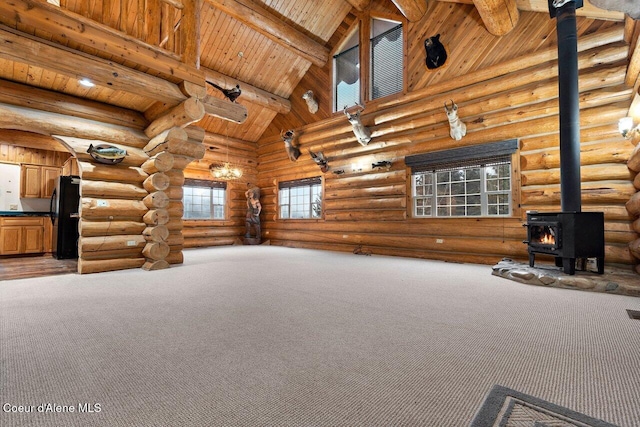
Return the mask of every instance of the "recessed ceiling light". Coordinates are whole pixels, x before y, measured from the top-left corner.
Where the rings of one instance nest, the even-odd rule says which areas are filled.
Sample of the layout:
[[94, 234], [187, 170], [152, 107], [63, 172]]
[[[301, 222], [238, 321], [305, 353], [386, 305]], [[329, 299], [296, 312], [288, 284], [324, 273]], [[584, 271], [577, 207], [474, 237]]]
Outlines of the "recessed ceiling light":
[[84, 79], [80, 79], [79, 82], [80, 84], [86, 87], [93, 87], [96, 85], [88, 79], [86, 78], [82, 78]]

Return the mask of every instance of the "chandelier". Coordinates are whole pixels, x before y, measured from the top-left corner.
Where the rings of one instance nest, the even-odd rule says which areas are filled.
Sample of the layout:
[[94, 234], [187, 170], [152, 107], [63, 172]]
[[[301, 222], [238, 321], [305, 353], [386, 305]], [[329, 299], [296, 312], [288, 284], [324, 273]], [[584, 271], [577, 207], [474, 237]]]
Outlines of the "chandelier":
[[209, 169], [212, 176], [216, 179], [228, 181], [241, 178], [243, 173], [241, 169], [232, 165], [229, 161], [228, 132], [228, 121], [226, 127], [226, 137], [225, 141], [226, 149], [226, 159], [224, 163], [220, 164], [212, 164]]
[[230, 180], [239, 179], [243, 174], [242, 170], [236, 167], [232, 166], [228, 161], [220, 165], [210, 165], [210, 172], [214, 178], [222, 180]]

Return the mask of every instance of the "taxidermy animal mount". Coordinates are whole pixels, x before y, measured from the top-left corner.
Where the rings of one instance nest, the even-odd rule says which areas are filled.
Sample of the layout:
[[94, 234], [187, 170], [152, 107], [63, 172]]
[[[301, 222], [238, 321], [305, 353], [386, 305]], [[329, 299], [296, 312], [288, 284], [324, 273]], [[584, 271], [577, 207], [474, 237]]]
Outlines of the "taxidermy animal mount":
[[312, 158], [316, 164], [320, 166], [320, 170], [324, 173], [327, 172], [328, 168], [328, 161], [322, 152], [315, 153], [310, 150], [309, 149], [309, 154]]
[[205, 83], [207, 83], [218, 90], [222, 92], [224, 96], [232, 102], [236, 102], [236, 100], [241, 94], [241, 90], [239, 84], [234, 87], [230, 89], [226, 89], [219, 86], [214, 83], [208, 81]]
[[318, 110], [319, 106], [317, 101], [314, 97], [313, 91], [309, 90], [303, 94], [302, 97], [306, 102], [308, 109], [310, 113], [315, 114]]
[[591, 0], [590, 2], [592, 5], [602, 9], [623, 12], [627, 14], [632, 18], [636, 20], [640, 19], [640, 3], [636, 0]]
[[427, 38], [424, 43], [426, 52], [426, 65], [428, 69], [435, 69], [443, 65], [447, 58], [447, 54], [445, 49], [443, 45], [439, 40], [440, 34], [435, 35], [435, 36]]
[[360, 115], [363, 110], [364, 112], [364, 106], [357, 104], [355, 106], [360, 107], [359, 111], [355, 112], [352, 114], [347, 111], [347, 106], [344, 107], [344, 113], [347, 117], [353, 128], [353, 131], [358, 141], [362, 146], [366, 146], [370, 141], [372, 139], [370, 130], [365, 126], [361, 122]]
[[444, 104], [445, 112], [446, 112], [450, 127], [450, 134], [451, 138], [455, 140], [459, 140], [466, 135], [466, 126], [458, 117], [458, 106], [451, 99], [451, 108], [448, 107], [446, 101]]
[[288, 156], [291, 161], [295, 162], [301, 154], [299, 149], [293, 145], [293, 140], [295, 137], [295, 132], [292, 130], [287, 130], [285, 133], [283, 130], [280, 134], [284, 142], [286, 152]]

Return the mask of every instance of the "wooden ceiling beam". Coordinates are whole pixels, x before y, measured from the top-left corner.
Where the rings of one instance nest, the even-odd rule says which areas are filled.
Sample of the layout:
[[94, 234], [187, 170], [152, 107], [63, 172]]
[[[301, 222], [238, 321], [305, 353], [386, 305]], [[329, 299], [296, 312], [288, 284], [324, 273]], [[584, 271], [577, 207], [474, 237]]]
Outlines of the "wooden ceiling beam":
[[0, 26], [0, 57], [11, 61], [28, 64], [56, 72], [75, 79], [88, 78], [98, 85], [115, 90], [119, 90], [160, 101], [175, 104], [182, 102], [186, 97], [175, 84], [167, 81], [104, 59], [96, 57], [58, 45], [18, 31], [5, 26]]
[[0, 103], [4, 103], [77, 117], [124, 126], [141, 130], [147, 126], [148, 122], [142, 114], [138, 112], [61, 93], [0, 79]]
[[427, 9], [428, 3], [426, 0], [392, 0], [393, 2], [403, 15], [411, 22], [415, 22], [421, 20], [425, 14]]
[[369, 6], [370, 2], [370, 0], [346, 0], [347, 2], [348, 3], [352, 5], [356, 10], [360, 11], [360, 12], [364, 10]]
[[244, 24], [301, 57], [308, 60], [319, 67], [323, 67], [329, 59], [329, 49], [287, 24], [279, 17], [251, 0], [205, 0], [212, 6]]
[[49, 136], [31, 132], [5, 129], [0, 129], [0, 143], [6, 143], [20, 147], [52, 151], [65, 152], [69, 152], [67, 148], [57, 140]]
[[13, 19], [15, 23], [29, 25], [58, 37], [69, 40], [114, 56], [125, 61], [129, 61], [177, 78], [195, 83], [202, 84], [204, 77], [199, 70], [182, 62], [181, 58], [177, 55], [155, 46], [148, 44], [114, 29], [77, 14], [41, 1], [29, 0], [13, 0], [11, 1], [0, 1], [0, 15]]
[[245, 101], [262, 106], [278, 113], [287, 114], [291, 111], [291, 104], [289, 100], [261, 89], [244, 82], [237, 80], [211, 69], [201, 67], [204, 72], [206, 81], [217, 85], [221, 87], [229, 89], [239, 85], [242, 92], [239, 99], [241, 101]]
[[519, 19], [519, 11], [515, 0], [474, 0], [474, 3], [488, 31], [495, 36], [502, 36], [510, 32], [516, 25]]
[[248, 116], [247, 108], [240, 104], [226, 100], [221, 99], [207, 95], [202, 101], [204, 108], [206, 114], [215, 116], [221, 119], [240, 124], [246, 120]]

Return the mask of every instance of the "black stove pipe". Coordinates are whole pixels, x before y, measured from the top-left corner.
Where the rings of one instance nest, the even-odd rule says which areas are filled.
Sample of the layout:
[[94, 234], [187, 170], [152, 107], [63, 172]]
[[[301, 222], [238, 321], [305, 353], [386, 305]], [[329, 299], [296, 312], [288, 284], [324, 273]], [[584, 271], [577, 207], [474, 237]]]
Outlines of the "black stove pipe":
[[[560, 166], [561, 188], [561, 208], [563, 212], [581, 212], [580, 146], [580, 129], [577, 48], [576, 12], [576, 0], [549, 0], [549, 5], [551, 16], [556, 16], [557, 20], [559, 95], [560, 129]], [[582, 0], [578, 0], [578, 7], [582, 7]], [[557, 8], [551, 3], [560, 4]]]

